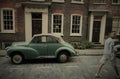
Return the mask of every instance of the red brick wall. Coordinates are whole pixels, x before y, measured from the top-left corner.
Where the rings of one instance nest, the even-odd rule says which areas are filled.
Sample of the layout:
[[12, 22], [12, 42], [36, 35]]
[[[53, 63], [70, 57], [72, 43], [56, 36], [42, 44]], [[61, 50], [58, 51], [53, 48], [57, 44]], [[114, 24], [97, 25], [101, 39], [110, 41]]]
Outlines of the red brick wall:
[[12, 3], [0, 3], [0, 8], [14, 8], [14, 4]]
[[[21, 41], [25, 40], [25, 29], [24, 16], [24, 9], [21, 4], [22, 3], [16, 3], [12, 2], [14, 3], [11, 2], [9, 3], [0, 3], [0, 8], [13, 8], [14, 9], [15, 19], [14, 17], [15, 27], [15, 33], [1, 33], [0, 34], [0, 41], [5, 42], [14, 41], [12, 42], [17, 41]], [[0, 32], [1, 32], [1, 22], [0, 24]]]

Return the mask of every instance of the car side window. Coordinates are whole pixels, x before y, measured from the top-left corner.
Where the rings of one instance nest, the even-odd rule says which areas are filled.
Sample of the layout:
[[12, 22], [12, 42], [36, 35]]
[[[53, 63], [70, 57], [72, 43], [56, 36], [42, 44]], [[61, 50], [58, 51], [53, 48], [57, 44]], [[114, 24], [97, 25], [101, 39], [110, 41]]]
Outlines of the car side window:
[[32, 43], [41, 43], [42, 41], [42, 37], [40, 36], [36, 36], [38, 37], [34, 37], [31, 42]]
[[53, 37], [49, 36], [47, 36], [46, 42], [49, 43], [58, 43], [58, 40]]

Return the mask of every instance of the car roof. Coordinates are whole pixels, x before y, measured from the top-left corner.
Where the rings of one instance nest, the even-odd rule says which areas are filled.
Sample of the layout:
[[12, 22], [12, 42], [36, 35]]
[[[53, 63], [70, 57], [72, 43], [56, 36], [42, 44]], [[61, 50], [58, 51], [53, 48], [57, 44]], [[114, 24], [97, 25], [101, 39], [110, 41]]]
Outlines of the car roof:
[[60, 38], [62, 36], [55, 34], [35, 34], [34, 37], [39, 36], [52, 36]]
[[33, 37], [33, 38], [37, 36], [52, 36], [56, 38], [59, 38], [59, 42], [61, 43], [65, 43], [66, 42], [62, 39], [61, 35], [55, 34], [51, 34], [47, 33], [49, 34], [35, 34]]

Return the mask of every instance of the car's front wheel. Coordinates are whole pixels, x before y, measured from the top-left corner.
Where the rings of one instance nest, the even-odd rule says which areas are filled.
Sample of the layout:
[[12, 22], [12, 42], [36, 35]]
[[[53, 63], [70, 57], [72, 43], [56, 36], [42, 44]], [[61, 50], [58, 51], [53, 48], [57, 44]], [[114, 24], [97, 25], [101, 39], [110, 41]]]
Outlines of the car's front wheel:
[[23, 56], [20, 54], [13, 54], [11, 57], [11, 62], [15, 64], [21, 64], [23, 61]]
[[69, 56], [68, 52], [63, 51], [63, 52], [60, 53], [57, 58], [58, 60], [58, 62], [63, 63], [67, 62], [69, 60]]

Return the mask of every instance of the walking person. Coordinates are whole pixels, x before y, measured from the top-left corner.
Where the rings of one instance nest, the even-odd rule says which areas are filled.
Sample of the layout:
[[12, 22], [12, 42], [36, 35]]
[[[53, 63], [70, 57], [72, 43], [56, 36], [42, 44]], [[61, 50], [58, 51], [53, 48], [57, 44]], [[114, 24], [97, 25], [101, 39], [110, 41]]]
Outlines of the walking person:
[[104, 53], [100, 61], [100, 65], [99, 66], [96, 74], [95, 75], [96, 78], [100, 78], [100, 74], [101, 70], [105, 64], [109, 61], [111, 61], [111, 66], [112, 64], [114, 71], [115, 69], [116, 77], [118, 79], [120, 79], [120, 77], [118, 69], [116, 65], [116, 57], [114, 51], [113, 53], [114, 44], [114, 40], [116, 37], [116, 33], [117, 32], [114, 31], [110, 32], [109, 37], [105, 42], [104, 51]]

